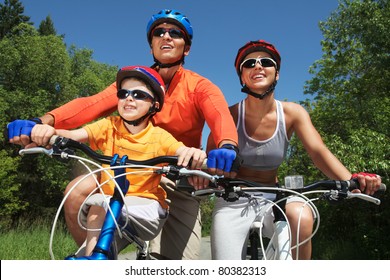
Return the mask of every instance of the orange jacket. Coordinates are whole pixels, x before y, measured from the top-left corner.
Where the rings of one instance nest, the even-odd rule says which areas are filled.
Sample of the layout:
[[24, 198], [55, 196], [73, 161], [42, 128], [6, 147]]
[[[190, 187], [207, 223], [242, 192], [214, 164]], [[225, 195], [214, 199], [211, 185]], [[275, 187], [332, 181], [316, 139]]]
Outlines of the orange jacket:
[[[236, 128], [233, 120], [230, 114], [227, 103], [220, 89], [209, 80], [192, 71], [180, 67], [170, 82], [165, 98], [164, 105], [161, 112], [157, 113], [153, 118], [154, 125], [159, 126], [168, 131], [178, 140], [183, 142], [186, 146], [199, 148], [201, 145], [203, 128], [206, 121], [214, 138], [214, 142], [218, 145], [223, 140], [230, 140], [237, 143], [238, 139]], [[117, 106], [116, 87], [115, 82], [103, 91], [95, 95], [76, 99], [48, 113], [55, 117], [55, 128], [62, 128], [66, 129], [75, 128], [100, 117], [109, 115], [116, 110]]]

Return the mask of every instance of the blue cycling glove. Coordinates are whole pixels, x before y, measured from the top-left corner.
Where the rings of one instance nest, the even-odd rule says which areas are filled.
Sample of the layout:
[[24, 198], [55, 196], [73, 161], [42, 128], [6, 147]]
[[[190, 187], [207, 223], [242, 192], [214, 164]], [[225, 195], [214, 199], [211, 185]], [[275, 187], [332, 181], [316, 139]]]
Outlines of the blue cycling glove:
[[233, 145], [229, 144], [221, 145], [221, 148], [215, 149], [210, 151], [208, 155], [207, 164], [207, 168], [215, 168], [223, 170], [225, 172], [237, 172], [242, 162], [240, 157], [238, 153], [239, 151], [237, 147]]
[[8, 139], [11, 139], [16, 136], [26, 135], [30, 137], [31, 135], [32, 128], [37, 124], [42, 124], [41, 120], [38, 118], [33, 118], [35, 119], [25, 120], [16, 120], [9, 123], [7, 125]]

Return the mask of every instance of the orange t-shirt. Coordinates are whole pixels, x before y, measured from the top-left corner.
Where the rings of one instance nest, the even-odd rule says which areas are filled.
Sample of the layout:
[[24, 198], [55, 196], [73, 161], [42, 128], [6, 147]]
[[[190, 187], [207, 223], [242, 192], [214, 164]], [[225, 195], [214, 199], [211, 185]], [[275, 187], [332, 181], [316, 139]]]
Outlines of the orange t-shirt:
[[[146, 128], [139, 133], [135, 134], [129, 133], [120, 117], [107, 117], [84, 127], [88, 133], [89, 141], [91, 148], [95, 150], [101, 150], [105, 155], [110, 156], [117, 154], [122, 158], [125, 154], [129, 159], [138, 160], [145, 160], [160, 156], [174, 156], [178, 148], [185, 145], [181, 142], [177, 141], [172, 135], [163, 129], [156, 127], [150, 122]], [[161, 177], [162, 176], [151, 172], [151, 168], [145, 172], [145, 169], [127, 169], [127, 171], [134, 171], [136, 174], [130, 174], [126, 176], [130, 183], [129, 189], [126, 195], [138, 196], [158, 200], [162, 207], [167, 208], [168, 206], [165, 201], [166, 197], [166, 193], [163, 188], [159, 185]], [[111, 177], [103, 171], [100, 180], [101, 183], [108, 181], [108, 183], [103, 185], [102, 190], [105, 194], [112, 195], [114, 192], [114, 182], [110, 179]], [[113, 175], [114, 173], [111, 169], [109, 174]]]
[[[162, 110], [153, 117], [153, 122], [155, 126], [159, 126], [170, 132], [177, 140], [182, 141], [187, 147], [201, 147], [202, 132], [206, 121], [214, 137], [214, 141], [217, 145], [223, 140], [230, 140], [236, 143], [238, 142], [237, 131], [233, 120], [230, 114], [227, 103], [220, 89], [210, 81], [194, 72], [180, 67], [174, 76], [169, 85]], [[76, 99], [48, 113], [55, 117], [55, 127], [67, 129], [78, 127], [97, 118], [109, 115], [116, 110], [117, 106], [116, 87], [115, 82], [97, 95]]]

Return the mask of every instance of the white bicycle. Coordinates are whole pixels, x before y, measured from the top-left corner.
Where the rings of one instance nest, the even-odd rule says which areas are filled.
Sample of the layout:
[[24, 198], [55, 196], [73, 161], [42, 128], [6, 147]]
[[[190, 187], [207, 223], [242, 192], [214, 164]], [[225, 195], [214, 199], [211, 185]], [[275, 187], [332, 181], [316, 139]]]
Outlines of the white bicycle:
[[[269, 202], [262, 207], [268, 207], [261, 213], [268, 213], [262, 216], [258, 216], [252, 224], [248, 234], [247, 259], [282, 260], [292, 260], [292, 250], [296, 249], [297, 254], [295, 259], [299, 259], [298, 250], [300, 246], [309, 241], [318, 231], [320, 224], [320, 214], [315, 204], [315, 201], [324, 200], [331, 202], [337, 202], [347, 199], [358, 198], [379, 205], [381, 202], [378, 198], [361, 193], [354, 193], [353, 190], [359, 188], [357, 179], [347, 180], [323, 180], [304, 186], [302, 176], [287, 176], [283, 186], [269, 186], [241, 179], [219, 178], [214, 181], [215, 188], [209, 188], [192, 192], [195, 196], [214, 194], [227, 200], [233, 202], [243, 197], [249, 200], [256, 200]], [[291, 196], [297, 196], [303, 199], [304, 203], [302, 207], [310, 207], [316, 220], [316, 225], [311, 236], [292, 247], [291, 245], [292, 233], [299, 237], [299, 222], [298, 225], [298, 232], [292, 232], [285, 213], [285, 208], [286, 200]], [[273, 233], [270, 239], [264, 238], [262, 233], [266, 223], [263, 221], [272, 213], [274, 218], [272, 231]], [[275, 199], [271, 201], [258, 194], [260, 192], [272, 193], [276, 195]], [[384, 192], [386, 189], [386, 185], [382, 184], [378, 192]]]

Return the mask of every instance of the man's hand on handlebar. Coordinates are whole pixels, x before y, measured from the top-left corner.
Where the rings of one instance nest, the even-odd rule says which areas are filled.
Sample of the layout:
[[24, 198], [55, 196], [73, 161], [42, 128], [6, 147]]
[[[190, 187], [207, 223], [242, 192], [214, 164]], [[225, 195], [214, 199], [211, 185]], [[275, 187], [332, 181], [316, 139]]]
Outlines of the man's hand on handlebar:
[[24, 147], [26, 146], [27, 147], [30, 143], [31, 145], [31, 137], [30, 139], [32, 129], [37, 123], [36, 121], [28, 120], [16, 120], [7, 124], [7, 132], [9, 141], [11, 144], [15, 144], [20, 145]]
[[[54, 126], [54, 118], [51, 114], [46, 114], [38, 118], [37, 117], [26, 120], [16, 120], [8, 123], [5, 131], [8, 139], [11, 144], [15, 144], [26, 148], [30, 148], [38, 146], [36, 145], [31, 138], [31, 134], [34, 127], [38, 124], [46, 124]], [[47, 145], [48, 141], [46, 144]]]
[[207, 167], [208, 167], [210, 173], [213, 174], [222, 175], [226, 177], [232, 178], [236, 177], [239, 168], [242, 163], [242, 161], [239, 155], [239, 151], [237, 147], [233, 145], [229, 144], [223, 144], [220, 148], [216, 149], [210, 151], [208, 155]]

